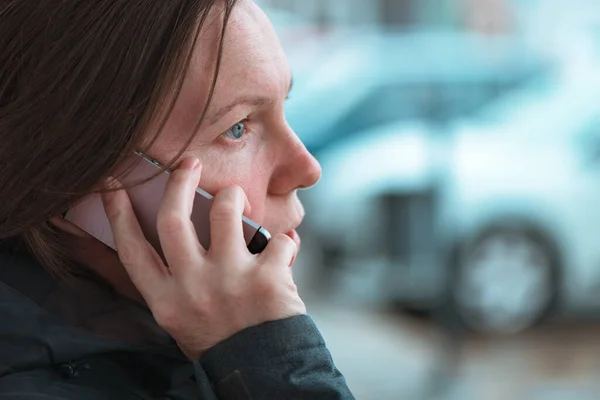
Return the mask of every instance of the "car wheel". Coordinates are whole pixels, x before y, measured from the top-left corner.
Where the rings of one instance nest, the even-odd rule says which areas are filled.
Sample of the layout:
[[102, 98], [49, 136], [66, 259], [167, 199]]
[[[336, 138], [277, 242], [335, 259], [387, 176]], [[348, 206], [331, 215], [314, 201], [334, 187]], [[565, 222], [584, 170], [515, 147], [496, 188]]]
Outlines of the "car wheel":
[[452, 296], [455, 309], [466, 326], [475, 331], [487, 333], [510, 334], [522, 331], [534, 325], [550, 312], [558, 298], [558, 253], [555, 246], [543, 235], [534, 229], [522, 227], [495, 227], [480, 235], [472, 242], [460, 248], [455, 267], [455, 273], [452, 288]]

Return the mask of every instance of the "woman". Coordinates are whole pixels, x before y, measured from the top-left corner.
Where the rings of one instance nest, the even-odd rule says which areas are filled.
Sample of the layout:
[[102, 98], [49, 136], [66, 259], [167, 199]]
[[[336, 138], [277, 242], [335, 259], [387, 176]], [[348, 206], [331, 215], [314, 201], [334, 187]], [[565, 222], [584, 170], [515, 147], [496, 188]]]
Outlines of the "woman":
[[[0, 188], [0, 234], [3, 239], [0, 277], [0, 399], [348, 399], [352, 397], [298, 295], [289, 270], [300, 242], [294, 229], [302, 222], [303, 210], [295, 193], [318, 182], [321, 169], [286, 123], [282, 109], [291, 86], [290, 70], [268, 19], [251, 0], [101, 0], [4, 0], [0, 5]], [[136, 149], [175, 169], [162, 200], [157, 225], [166, 266], [142, 235], [126, 191], [121, 189], [116, 169]], [[96, 190], [103, 193], [103, 203], [116, 240], [118, 254], [60, 217], [70, 206]], [[216, 195], [211, 212], [211, 245], [208, 252], [199, 245], [190, 221], [191, 203], [197, 185]], [[265, 226], [274, 236], [263, 253], [254, 257], [246, 250], [241, 229], [242, 214]]]

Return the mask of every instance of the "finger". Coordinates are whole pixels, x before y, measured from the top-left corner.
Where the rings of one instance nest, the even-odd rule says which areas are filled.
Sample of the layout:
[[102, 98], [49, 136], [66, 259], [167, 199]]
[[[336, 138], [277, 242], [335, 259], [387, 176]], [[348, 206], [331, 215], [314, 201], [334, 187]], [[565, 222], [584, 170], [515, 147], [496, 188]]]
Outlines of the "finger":
[[190, 218], [201, 173], [201, 166], [199, 160], [195, 158], [187, 158], [181, 164], [179, 168], [172, 172], [169, 178], [157, 217], [157, 228], [162, 250], [169, 266], [173, 273], [197, 263], [205, 252], [199, 242], [195, 229]]
[[211, 236], [210, 253], [217, 257], [226, 256], [232, 252], [243, 250], [247, 250], [243, 232], [242, 217], [247, 203], [247, 199], [243, 190], [238, 186], [232, 186], [219, 191], [215, 197], [212, 205], [210, 214]]
[[[134, 284], [149, 304], [155, 296], [160, 296], [165, 277], [169, 275], [167, 268], [161, 262], [155, 251], [145, 238], [136, 217], [128, 196], [124, 190], [120, 190], [103, 193], [102, 198], [104, 208], [110, 224], [120, 260]], [[112, 188], [121, 186], [114, 178], [109, 178], [109, 185]]]
[[288, 236], [284, 234], [279, 234], [272, 238], [263, 252], [259, 255], [259, 259], [264, 260], [264, 263], [275, 266], [290, 267], [297, 256], [298, 248], [295, 242]]
[[251, 205], [247, 197], [248, 196], [244, 196], [245, 200], [245, 205], [243, 215], [247, 217], [251, 215], [252, 209]]

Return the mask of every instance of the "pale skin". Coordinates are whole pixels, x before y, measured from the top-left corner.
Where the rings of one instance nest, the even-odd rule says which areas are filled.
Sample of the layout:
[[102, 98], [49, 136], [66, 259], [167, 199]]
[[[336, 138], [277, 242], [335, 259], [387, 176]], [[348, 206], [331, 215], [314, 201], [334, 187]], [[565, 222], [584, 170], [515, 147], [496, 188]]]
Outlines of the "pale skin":
[[[174, 337], [185, 354], [192, 359], [198, 359], [204, 351], [245, 328], [306, 313], [306, 309], [299, 296], [289, 268], [296, 256], [300, 240], [294, 230], [302, 222], [304, 211], [296, 192], [314, 185], [320, 178], [321, 168], [288, 125], [284, 115], [284, 106], [291, 84], [291, 73], [282, 48], [271, 24], [266, 16], [252, 1], [243, 0], [235, 8], [228, 26], [220, 75], [206, 121], [182, 157], [179, 166], [171, 176], [158, 217], [158, 231], [169, 268], [165, 266], [143, 237], [126, 193], [120, 190], [106, 194], [103, 200], [119, 250], [117, 255], [66, 221], [53, 217], [52, 223], [74, 235], [74, 245], [79, 251], [78, 258], [114, 285], [122, 294], [147, 304], [159, 324]], [[204, 106], [211, 74], [207, 72], [214, 61], [214, 44], [221, 28], [219, 10], [212, 12], [214, 21], [204, 27], [182, 92], [163, 132], [149, 154], [161, 162], [168, 162], [182, 148], [194, 127]], [[207, 252], [198, 242], [189, 218], [194, 191], [197, 186], [217, 195], [211, 213], [211, 248]], [[242, 213], [265, 227], [274, 235], [266, 250], [258, 256], [251, 255], [245, 247], [241, 222]]]

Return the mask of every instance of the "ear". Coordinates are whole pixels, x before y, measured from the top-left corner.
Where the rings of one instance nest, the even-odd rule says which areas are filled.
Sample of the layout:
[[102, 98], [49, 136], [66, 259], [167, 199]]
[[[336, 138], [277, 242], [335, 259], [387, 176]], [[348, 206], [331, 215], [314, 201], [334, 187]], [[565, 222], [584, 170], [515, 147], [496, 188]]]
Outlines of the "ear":
[[86, 239], [93, 238], [92, 236], [75, 225], [70, 222], [66, 220], [61, 216], [54, 216], [49, 219], [49, 222], [53, 224], [57, 228], [61, 230], [71, 234], [78, 237]]

